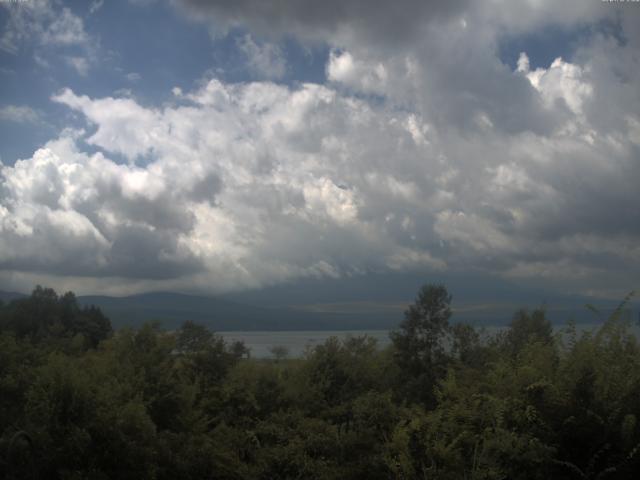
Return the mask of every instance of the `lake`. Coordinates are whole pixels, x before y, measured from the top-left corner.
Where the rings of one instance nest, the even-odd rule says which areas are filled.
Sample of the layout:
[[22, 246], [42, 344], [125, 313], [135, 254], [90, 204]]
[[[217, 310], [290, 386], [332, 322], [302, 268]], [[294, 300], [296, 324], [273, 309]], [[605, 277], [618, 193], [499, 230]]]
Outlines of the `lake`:
[[275, 346], [282, 346], [288, 349], [290, 358], [301, 357], [307, 347], [313, 347], [323, 343], [332, 336], [342, 339], [351, 336], [355, 337], [367, 335], [377, 340], [379, 346], [384, 346], [390, 343], [389, 330], [362, 330], [358, 331], [240, 331], [218, 332], [228, 341], [243, 341], [250, 350], [252, 358], [267, 358], [273, 356], [269, 350]]
[[[294, 358], [301, 357], [307, 347], [314, 347], [323, 343], [330, 337], [334, 336], [343, 339], [349, 336], [355, 337], [367, 335], [377, 340], [379, 348], [390, 344], [389, 330], [353, 330], [351, 331], [237, 331], [217, 332], [228, 341], [243, 341], [250, 350], [252, 358], [266, 358], [273, 357], [270, 349], [276, 346], [282, 346], [288, 348], [288, 358]], [[476, 328], [483, 338], [492, 335], [507, 327], [501, 326], [487, 326]], [[577, 331], [582, 332], [595, 329], [602, 324], [582, 323], [576, 325]], [[630, 330], [640, 339], [640, 329], [637, 323], [633, 323]], [[554, 330], [564, 329], [567, 325], [555, 325]]]

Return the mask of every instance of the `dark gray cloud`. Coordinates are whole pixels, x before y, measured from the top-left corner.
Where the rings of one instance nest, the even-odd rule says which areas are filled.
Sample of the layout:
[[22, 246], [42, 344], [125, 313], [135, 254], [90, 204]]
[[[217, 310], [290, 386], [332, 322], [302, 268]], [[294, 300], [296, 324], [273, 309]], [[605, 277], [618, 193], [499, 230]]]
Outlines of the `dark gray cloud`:
[[466, 132], [478, 130], [478, 124], [487, 121], [509, 135], [529, 130], [547, 136], [568, 119], [569, 113], [562, 100], [558, 100], [555, 109], [544, 108], [537, 93], [525, 79], [515, 76], [498, 58], [498, 43], [502, 35], [515, 35], [550, 27], [568, 29], [593, 24], [602, 19], [614, 20], [619, 12], [598, 3], [570, 0], [560, 5], [554, 1], [531, 2], [519, 4], [497, 0], [485, 4], [463, 0], [449, 2], [408, 0], [372, 5], [370, 1], [360, 0], [320, 2], [312, 1], [248, 0], [234, 1], [178, 0], [179, 4], [197, 18], [225, 31], [229, 26], [245, 28], [263, 35], [279, 38], [292, 37], [304, 42], [311, 40], [350, 52], [361, 65], [356, 65], [338, 81], [356, 90], [381, 94], [411, 109], [419, 107], [421, 114], [444, 128], [456, 127]]
[[98, 274], [120, 277], [142, 279], [170, 279], [204, 271], [204, 266], [201, 260], [188, 250], [180, 248], [179, 239], [169, 231], [155, 230], [136, 225], [119, 227], [106, 256], [106, 268]]
[[247, 28], [263, 35], [278, 36], [293, 35], [301, 39], [332, 43], [331, 38], [338, 41], [356, 36], [377, 46], [404, 43], [412, 39], [428, 22], [446, 20], [455, 15], [461, 13], [468, 4], [468, 0], [453, 0], [445, 2], [426, 0], [399, 0], [392, 3], [373, 6], [369, 0], [356, 0], [346, 1], [334, 0], [322, 2], [310, 0], [238, 0], [179, 0], [180, 4], [196, 17], [210, 19], [218, 28], [239, 27]]

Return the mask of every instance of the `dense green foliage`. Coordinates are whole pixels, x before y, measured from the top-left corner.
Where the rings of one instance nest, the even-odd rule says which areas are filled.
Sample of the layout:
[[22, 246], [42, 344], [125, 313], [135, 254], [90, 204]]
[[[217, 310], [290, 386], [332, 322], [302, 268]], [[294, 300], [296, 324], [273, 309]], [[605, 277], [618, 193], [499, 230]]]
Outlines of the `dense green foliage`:
[[555, 336], [542, 310], [517, 312], [509, 328], [497, 335], [485, 337], [468, 325], [449, 324], [451, 297], [443, 286], [424, 286], [386, 349], [379, 349], [371, 338], [332, 339], [308, 351], [303, 359], [288, 359], [286, 349], [273, 349], [274, 360], [251, 359], [242, 344], [230, 344], [200, 325], [188, 322], [175, 332], [164, 331], [155, 324], [112, 332], [108, 320], [96, 309], [78, 307], [72, 293], [59, 297], [51, 290], [36, 288], [31, 297], [0, 307], [0, 478], [128, 479], [415, 479], [631, 478], [640, 468], [640, 349], [628, 326], [616, 313], [594, 332], [578, 334], [572, 325]]

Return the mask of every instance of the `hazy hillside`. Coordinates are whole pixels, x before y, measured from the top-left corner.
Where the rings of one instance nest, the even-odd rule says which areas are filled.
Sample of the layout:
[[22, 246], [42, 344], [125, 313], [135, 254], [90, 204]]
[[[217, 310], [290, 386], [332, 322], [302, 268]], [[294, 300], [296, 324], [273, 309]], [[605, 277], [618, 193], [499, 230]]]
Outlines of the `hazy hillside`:
[[[394, 328], [403, 318], [403, 313], [410, 301], [393, 300], [381, 294], [381, 301], [367, 299], [365, 286], [358, 285], [343, 293], [332, 291], [309, 294], [310, 288], [306, 288], [302, 291], [292, 286], [288, 293], [284, 287], [267, 289], [263, 292], [248, 292], [218, 297], [211, 297], [164, 292], [156, 292], [123, 297], [97, 296], [78, 296], [78, 302], [83, 305], [97, 305], [110, 318], [115, 328], [126, 326], [139, 326], [150, 320], [160, 321], [165, 328], [174, 329], [187, 320], [199, 322], [217, 331], [296, 330], [369, 330]], [[556, 295], [552, 298], [532, 295], [529, 303], [513, 303], [510, 298], [494, 296], [483, 302], [463, 292], [458, 302], [453, 302], [453, 321], [470, 323], [479, 326], [507, 325], [516, 310], [522, 307], [535, 308], [544, 304], [551, 323], [563, 324], [571, 318], [580, 323], [596, 322], [598, 317], [584, 306], [589, 303], [594, 303], [604, 315], [611, 312], [618, 302], [603, 300], [596, 301], [584, 297]], [[7, 302], [25, 296], [21, 293], [0, 291], [0, 300]], [[632, 320], [638, 317], [637, 305], [630, 303], [626, 313]]]
[[372, 314], [317, 313], [296, 309], [259, 307], [230, 301], [224, 299], [171, 293], [150, 293], [125, 297], [85, 296], [78, 297], [81, 304], [99, 306], [112, 321], [115, 327], [139, 325], [149, 320], [160, 320], [166, 328], [176, 328], [188, 319], [204, 324], [217, 331], [232, 330], [286, 330], [363, 329], [390, 328], [401, 319], [401, 314]]
[[21, 293], [15, 292], [10, 292], [0, 291], [0, 301], [5, 302], [9, 302], [15, 299], [17, 299], [25, 297], [26, 295]]

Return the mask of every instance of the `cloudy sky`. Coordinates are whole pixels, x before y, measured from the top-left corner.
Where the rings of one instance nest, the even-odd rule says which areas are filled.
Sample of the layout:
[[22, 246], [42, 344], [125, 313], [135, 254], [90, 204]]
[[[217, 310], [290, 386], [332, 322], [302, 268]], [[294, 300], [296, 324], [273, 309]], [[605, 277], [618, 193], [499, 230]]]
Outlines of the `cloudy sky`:
[[29, 290], [37, 283], [88, 293], [120, 294], [155, 290], [218, 293], [317, 279], [377, 278], [403, 274], [439, 278], [449, 275], [472, 276], [480, 282], [540, 286], [566, 292], [616, 297], [636, 287], [640, 272], [640, 2], [604, 2], [600, 0], [483, 0], [371, 2], [367, 0], [146, 0], [114, 1], [0, 0], [0, 286], [5, 290]]

